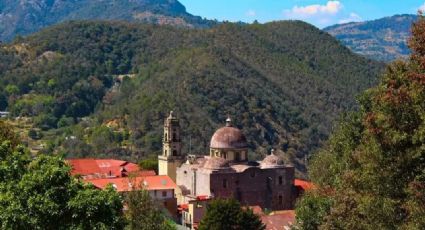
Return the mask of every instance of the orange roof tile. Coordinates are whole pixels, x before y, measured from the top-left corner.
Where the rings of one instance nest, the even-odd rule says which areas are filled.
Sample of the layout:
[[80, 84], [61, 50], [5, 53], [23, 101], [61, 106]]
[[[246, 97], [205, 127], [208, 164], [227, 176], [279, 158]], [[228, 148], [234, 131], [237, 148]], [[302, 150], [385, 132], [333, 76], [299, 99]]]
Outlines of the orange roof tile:
[[122, 177], [122, 169], [128, 174], [135, 174], [139, 176], [152, 176], [157, 174], [152, 170], [141, 170], [137, 164], [131, 163], [126, 161], [110, 159], [69, 159], [68, 162], [72, 168], [71, 175], [80, 175], [84, 178], [90, 178], [88, 179], [99, 178]]
[[280, 211], [270, 215], [265, 215], [261, 216], [262, 223], [263, 222], [266, 226], [266, 230], [278, 230], [285, 229], [286, 226], [288, 228], [295, 223], [295, 211], [293, 210], [288, 210], [286, 211]]
[[141, 176], [133, 178], [126, 177], [120, 178], [112, 178], [92, 179], [88, 179], [84, 181], [91, 183], [96, 187], [102, 189], [106, 188], [106, 186], [110, 184], [119, 192], [125, 192], [130, 191], [136, 188], [142, 188], [148, 190], [162, 190], [175, 189], [176, 185], [170, 177], [162, 175], [158, 176]]
[[315, 185], [313, 183], [306, 181], [298, 179], [295, 179], [294, 184], [295, 186], [299, 186], [300, 187], [305, 191], [310, 190], [315, 188]]

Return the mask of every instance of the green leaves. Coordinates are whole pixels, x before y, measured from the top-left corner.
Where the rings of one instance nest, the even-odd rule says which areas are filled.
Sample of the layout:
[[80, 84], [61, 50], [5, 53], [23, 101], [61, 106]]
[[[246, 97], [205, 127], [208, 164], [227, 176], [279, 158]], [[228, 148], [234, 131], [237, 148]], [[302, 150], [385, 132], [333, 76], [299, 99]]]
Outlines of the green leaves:
[[243, 209], [237, 201], [233, 199], [226, 200], [220, 199], [215, 199], [208, 204], [207, 211], [205, 215], [201, 221], [199, 228], [201, 230], [219, 230], [224, 229], [247, 230], [262, 230], [266, 228], [258, 216], [250, 209]]
[[21, 146], [13, 146], [10, 141], [4, 140], [13, 135], [9, 133], [7, 126], [0, 126], [0, 133], [4, 133], [0, 147], [0, 228], [7, 229], [120, 229], [124, 227], [122, 212], [122, 201], [116, 190], [110, 189], [104, 191], [96, 189], [92, 186], [86, 186], [70, 175], [70, 168], [61, 157], [41, 155], [33, 158]]
[[[320, 187], [315, 191], [310, 192], [299, 202], [297, 215], [301, 228], [307, 226], [311, 229], [419, 229], [425, 228], [424, 207], [425, 183], [424, 179], [425, 161], [425, 140], [423, 136], [425, 125], [425, 75], [424, 54], [421, 46], [425, 36], [423, 29], [425, 25], [425, 19], [421, 16], [415, 25], [413, 31], [412, 45], [413, 53], [409, 62], [404, 63], [400, 62], [393, 63], [387, 70], [378, 86], [367, 91], [361, 99], [361, 111], [354, 116], [341, 122], [339, 129], [332, 135], [328, 145], [316, 156], [311, 165], [311, 179]], [[315, 215], [311, 210], [323, 210]], [[330, 199], [331, 203], [322, 202]]]

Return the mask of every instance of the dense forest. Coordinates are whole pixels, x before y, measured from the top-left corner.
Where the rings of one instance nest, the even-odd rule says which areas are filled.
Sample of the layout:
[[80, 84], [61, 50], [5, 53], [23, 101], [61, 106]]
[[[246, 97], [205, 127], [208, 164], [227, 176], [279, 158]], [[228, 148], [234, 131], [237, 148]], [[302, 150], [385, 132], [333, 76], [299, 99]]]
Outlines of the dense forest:
[[0, 109], [7, 109], [15, 117], [30, 117], [34, 126], [27, 132], [32, 139], [44, 139], [47, 143], [41, 152], [47, 153], [60, 152], [70, 157], [109, 156], [137, 160], [146, 155], [159, 152], [161, 148], [162, 124], [169, 111], [173, 109], [181, 121], [186, 151], [202, 155], [207, 151], [209, 139], [215, 130], [223, 124], [226, 116], [230, 114], [238, 127], [243, 128], [253, 152], [252, 157], [261, 157], [271, 148], [275, 148], [300, 170], [304, 171], [304, 159], [326, 140], [334, 122], [342, 112], [356, 108], [355, 98], [358, 93], [374, 85], [383, 65], [354, 54], [329, 35], [306, 23], [293, 21], [246, 25], [227, 23], [208, 29], [198, 30], [151, 25], [131, 24], [120, 22], [83, 22], [67, 23], [51, 27], [26, 38], [20, 38], [0, 48]]
[[419, 21], [414, 24], [412, 31], [413, 35], [409, 42], [412, 53], [408, 61], [404, 62], [400, 61], [391, 64], [387, 69], [379, 85], [365, 92], [360, 99], [360, 110], [349, 115], [340, 123], [339, 127], [332, 135], [327, 145], [316, 155], [311, 163], [309, 171], [311, 178], [318, 188], [309, 193], [299, 202], [297, 210], [297, 221], [300, 229], [425, 229], [425, 92], [425, 16], [420, 16]]

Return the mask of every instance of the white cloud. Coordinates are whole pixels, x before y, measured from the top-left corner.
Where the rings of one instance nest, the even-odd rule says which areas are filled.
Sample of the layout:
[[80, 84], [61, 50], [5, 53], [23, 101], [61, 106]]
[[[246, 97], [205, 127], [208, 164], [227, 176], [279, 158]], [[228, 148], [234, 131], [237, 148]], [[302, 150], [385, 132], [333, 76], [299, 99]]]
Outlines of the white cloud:
[[351, 12], [353, 13], [350, 13], [349, 17], [345, 18], [342, 19], [337, 22], [340, 24], [342, 24], [351, 22], [355, 22], [362, 21], [362, 19], [358, 14]]
[[302, 19], [303, 18], [310, 18], [319, 15], [334, 15], [338, 13], [343, 7], [342, 3], [340, 1], [330, 0], [332, 1], [328, 1], [326, 5], [321, 5], [317, 4], [304, 6], [300, 6], [296, 5], [292, 9], [288, 10], [284, 10], [284, 16], [288, 18]]
[[425, 12], [425, 3], [418, 8], [420, 11]]
[[251, 17], [255, 17], [256, 15], [256, 11], [255, 11], [251, 9], [246, 12], [246, 16]]

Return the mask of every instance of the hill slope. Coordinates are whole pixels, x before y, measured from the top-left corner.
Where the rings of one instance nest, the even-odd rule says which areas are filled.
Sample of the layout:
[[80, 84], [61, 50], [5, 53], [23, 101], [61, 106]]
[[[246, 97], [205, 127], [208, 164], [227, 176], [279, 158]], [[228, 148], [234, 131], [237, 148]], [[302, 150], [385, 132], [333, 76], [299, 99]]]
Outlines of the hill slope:
[[334, 36], [353, 51], [360, 54], [373, 59], [383, 61], [392, 61], [399, 58], [406, 58], [409, 54], [409, 50], [407, 46], [407, 40], [410, 36], [410, 29], [413, 22], [417, 20], [417, 15], [394, 15], [396, 16], [382, 18], [377, 20], [362, 22], [355, 22], [331, 26], [324, 29], [327, 32]]
[[[77, 127], [53, 134], [59, 139], [51, 143], [71, 156], [84, 156], [96, 154], [102, 156], [119, 155], [130, 158], [140, 156], [137, 152], [158, 152], [161, 147], [162, 124], [169, 111], [173, 110], [182, 120], [186, 152], [190, 136], [193, 153], [207, 153], [210, 137], [217, 128], [223, 125], [225, 117], [230, 114], [238, 127], [242, 127], [256, 156], [264, 154], [272, 147], [282, 153], [302, 171], [304, 155], [310, 153], [326, 139], [334, 121], [342, 112], [355, 107], [355, 95], [374, 84], [382, 65], [353, 54], [329, 35], [306, 23], [286, 21], [259, 25], [245, 25], [225, 24], [206, 30], [192, 30], [146, 25], [100, 22], [74, 22], [52, 27], [2, 49], [3, 68], [0, 64], [0, 88], [9, 109], [15, 115], [32, 115], [37, 126], [46, 129], [66, 126], [93, 112], [92, 119], [84, 119]], [[114, 75], [132, 74], [110, 90]], [[66, 140], [65, 136], [72, 134], [76, 139]]]
[[30, 33], [38, 31], [44, 27], [68, 20], [96, 19], [113, 20], [120, 20], [140, 22], [148, 22], [152, 23], [173, 25], [185, 27], [206, 27], [213, 22], [205, 20], [187, 13], [185, 8], [181, 3], [176, 0], [77, 0], [23, 0], [19, 1], [13, 0], [0, 0], [0, 41], [8, 41], [14, 38], [15, 35], [26, 35]]

